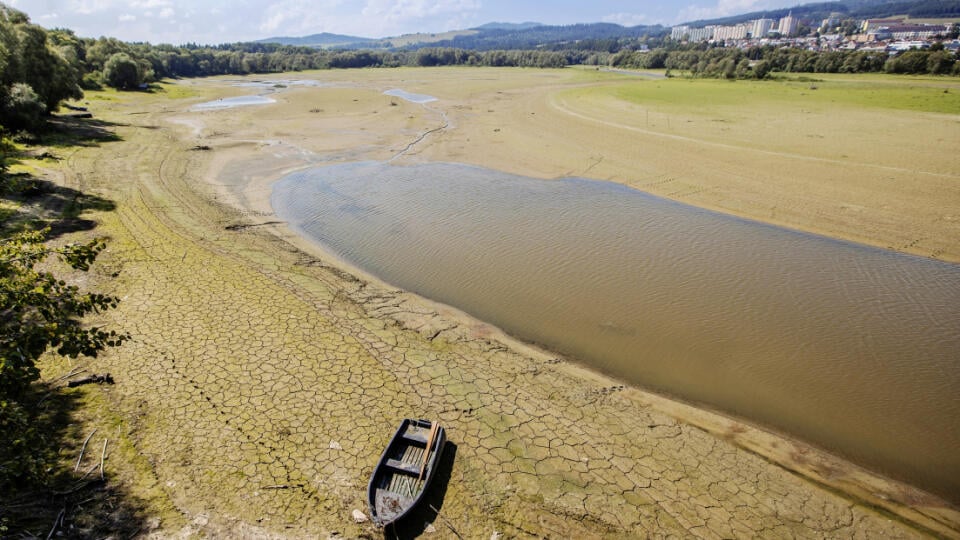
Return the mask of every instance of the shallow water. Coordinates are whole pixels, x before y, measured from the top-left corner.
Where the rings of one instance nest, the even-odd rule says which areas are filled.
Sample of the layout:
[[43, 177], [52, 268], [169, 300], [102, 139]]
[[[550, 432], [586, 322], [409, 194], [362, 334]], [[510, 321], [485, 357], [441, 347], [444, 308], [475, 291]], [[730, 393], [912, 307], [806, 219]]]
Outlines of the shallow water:
[[274, 99], [263, 96], [254, 95], [256, 96], [243, 96], [224, 98], [213, 101], [201, 103], [190, 108], [193, 110], [211, 110], [224, 109], [245, 106], [275, 103]]
[[429, 95], [412, 93], [399, 89], [393, 89], [382, 92], [386, 95], [398, 97], [407, 101], [419, 104], [423, 104], [435, 101], [437, 101], [437, 98]]
[[322, 87], [330, 85], [321, 81], [306, 79], [267, 79], [265, 80], [244, 80], [233, 83], [233, 86], [240, 87], [263, 88], [279, 90], [288, 87]]
[[881, 471], [957, 500], [960, 483], [960, 266], [797, 232], [719, 214], [644, 194], [618, 184], [581, 179], [537, 180], [452, 163], [405, 167], [363, 163], [317, 168], [292, 174], [275, 185], [272, 202], [278, 215], [292, 227], [353, 264], [397, 286], [459, 308], [522, 339], [538, 343], [638, 385], [709, 405], [789, 433]]

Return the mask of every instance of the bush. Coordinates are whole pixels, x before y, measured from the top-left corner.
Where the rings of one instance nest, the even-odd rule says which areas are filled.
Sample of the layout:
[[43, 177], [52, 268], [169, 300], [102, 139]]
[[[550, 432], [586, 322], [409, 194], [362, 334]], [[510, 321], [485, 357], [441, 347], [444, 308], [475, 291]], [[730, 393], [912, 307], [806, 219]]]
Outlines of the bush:
[[34, 131], [43, 125], [43, 116], [46, 111], [46, 107], [40, 97], [31, 86], [25, 83], [15, 83], [11, 87], [0, 108], [2, 112], [0, 119], [4, 125], [12, 129], [22, 129]]
[[103, 77], [106, 83], [110, 86], [119, 89], [129, 90], [138, 88], [142, 82], [141, 65], [127, 54], [122, 52], [113, 54], [107, 61], [104, 66]]
[[890, 73], [909, 74], [919, 74], [927, 72], [927, 62], [929, 54], [927, 51], [915, 50], [908, 50], [886, 61], [884, 68], [886, 72]]
[[103, 88], [102, 84], [102, 75], [98, 70], [84, 75], [80, 84], [81, 88], [85, 90], [100, 90]]
[[939, 51], [931, 52], [927, 59], [927, 69], [929, 73], [937, 75], [944, 74], [949, 74], [954, 67], [955, 61], [952, 55], [948, 52], [940, 49]]

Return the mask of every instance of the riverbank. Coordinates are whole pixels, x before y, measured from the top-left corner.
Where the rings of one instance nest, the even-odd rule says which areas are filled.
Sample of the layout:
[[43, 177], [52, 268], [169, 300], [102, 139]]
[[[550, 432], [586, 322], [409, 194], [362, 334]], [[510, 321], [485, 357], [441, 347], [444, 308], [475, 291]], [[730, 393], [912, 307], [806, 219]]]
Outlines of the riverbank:
[[[350, 71], [303, 74], [330, 84], [322, 88], [289, 88], [271, 95], [277, 104], [188, 113], [189, 105], [242, 93], [221, 79], [183, 81], [163, 95], [105, 94], [89, 101], [98, 117], [113, 123], [121, 140], [77, 151], [65, 159], [64, 182], [116, 202], [117, 211], [97, 213], [98, 233], [112, 237], [94, 278], [123, 298], [119, 309], [106, 315], [135, 339], [97, 361], [119, 381], [115, 388], [79, 390], [104, 393], [122, 435], [149, 468], [129, 467], [130, 488], [135, 494], [148, 476], [173, 508], [157, 526], [162, 535], [184, 530], [217, 535], [357, 536], [374, 531], [351, 520], [352, 509], [365, 510], [364, 491], [369, 472], [398, 419], [408, 415], [441, 419], [453, 444], [437, 502], [442, 520], [427, 516], [440, 538], [453, 528], [467, 537], [552, 535], [586, 537], [674, 534], [705, 536], [891, 536], [956, 535], [957, 513], [937, 498], [881, 478], [808, 447], [715, 414], [634, 389], [508, 338], [487, 325], [356, 273], [288, 232], [273, 216], [269, 204], [270, 183], [284, 172], [315, 164], [364, 160], [496, 162], [509, 171], [550, 178], [572, 158], [586, 162], [573, 174], [609, 174], [629, 159], [597, 154], [601, 146], [556, 146], [565, 134], [591, 130], [590, 123], [555, 106], [565, 89], [574, 92], [612, 77], [571, 71], [477, 70]], [[381, 94], [392, 87], [441, 98], [423, 107]]]

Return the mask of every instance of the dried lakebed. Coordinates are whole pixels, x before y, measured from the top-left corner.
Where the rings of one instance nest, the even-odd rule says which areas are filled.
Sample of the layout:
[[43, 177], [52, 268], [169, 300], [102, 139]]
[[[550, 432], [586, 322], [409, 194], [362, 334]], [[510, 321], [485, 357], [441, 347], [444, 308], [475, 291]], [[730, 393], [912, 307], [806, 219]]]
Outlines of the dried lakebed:
[[647, 195], [618, 184], [571, 178], [545, 182], [452, 163], [400, 167], [370, 162], [309, 169], [289, 175], [275, 185], [272, 202], [277, 214], [299, 232], [351, 263], [397, 286], [456, 307], [528, 341], [544, 345], [625, 380], [723, 410], [790, 433], [877, 470], [949, 497], [960, 492], [960, 432], [956, 351], [960, 349], [960, 267], [734, 218]]

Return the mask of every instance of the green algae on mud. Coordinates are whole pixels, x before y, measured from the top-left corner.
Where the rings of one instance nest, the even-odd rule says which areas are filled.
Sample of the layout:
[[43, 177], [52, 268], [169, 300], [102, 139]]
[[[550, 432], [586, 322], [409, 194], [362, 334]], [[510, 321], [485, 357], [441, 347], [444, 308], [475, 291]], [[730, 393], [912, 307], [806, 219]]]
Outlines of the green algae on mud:
[[[554, 122], [546, 106], [519, 114], [513, 107], [543, 104], [558, 85], [583, 83], [581, 75], [566, 71], [424, 69], [311, 73], [303, 76], [363, 87], [286, 93], [288, 101], [256, 111], [238, 109], [210, 114], [200, 126], [173, 123], [197, 97], [172, 102], [159, 95], [114, 95], [94, 113], [116, 123], [117, 141], [79, 150], [62, 163], [66, 183], [109, 195], [118, 210], [99, 216], [100, 230], [115, 239], [103, 262], [119, 274], [111, 291], [124, 297], [115, 316], [136, 338], [101, 361], [120, 381], [107, 397], [113, 411], [129, 422], [131, 442], [186, 525], [183, 530], [159, 529], [161, 535], [262, 536], [374, 535], [374, 528], [352, 522], [351, 509], [360, 509], [371, 466], [384, 446], [384, 416], [418, 414], [441, 419], [459, 448], [440, 511], [466, 537], [546, 535], [590, 538], [669, 535], [919, 536], [917, 525], [929, 516], [905, 513], [896, 488], [875, 485], [852, 497], [821, 489], [856, 476], [850, 466], [822, 466], [814, 449], [777, 437], [762, 450], [745, 450], [742, 436], [753, 429], [711, 415], [719, 430], [697, 427], [708, 414], [639, 391], [511, 341], [490, 328], [394, 288], [350, 275], [325, 255], [301, 248], [261, 204], [257, 171], [297, 166], [293, 159], [276, 157], [280, 150], [344, 161], [390, 156], [433, 125], [436, 118], [407, 103], [390, 109], [380, 92], [414, 77], [413, 90], [438, 96], [457, 124], [417, 151], [436, 149], [459, 129], [479, 125], [470, 149], [496, 149], [502, 135], [521, 134], [535, 116]], [[805, 461], [801, 476], [761, 457], [773, 446]], [[205, 98], [238, 94], [224, 78], [191, 81]], [[247, 197], [225, 198], [218, 174], [232, 163]], [[536, 168], [555, 159], [544, 144], [519, 138]], [[903, 522], [877, 512], [873, 504], [899, 509]], [[552, 132], [536, 129], [538, 140], [555, 145]], [[917, 496], [912, 504], [926, 511], [930, 501]], [[212, 147], [210, 152], [190, 152], [198, 143]]]

